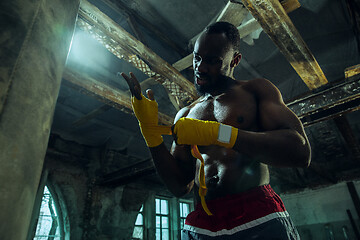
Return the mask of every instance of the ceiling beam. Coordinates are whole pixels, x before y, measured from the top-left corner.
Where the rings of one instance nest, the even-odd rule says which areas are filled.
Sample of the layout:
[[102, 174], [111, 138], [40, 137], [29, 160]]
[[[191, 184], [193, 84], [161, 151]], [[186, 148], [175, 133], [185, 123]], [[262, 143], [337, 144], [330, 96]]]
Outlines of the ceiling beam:
[[[241, 39], [246, 37], [253, 32], [261, 28], [261, 26], [255, 19], [251, 19], [245, 23], [241, 24], [240, 19], [243, 20], [244, 11], [246, 11], [246, 15], [248, 13], [247, 9], [242, 4], [229, 1], [216, 21], [226, 21], [231, 23], [236, 26], [239, 32]], [[192, 65], [193, 57], [193, 53], [190, 54], [174, 63], [173, 66], [179, 71], [186, 69]], [[298, 8], [294, 6], [300, 6], [297, 0], [286, 0], [281, 2], [281, 4], [284, 4], [284, 10], [288, 13]], [[233, 18], [227, 17], [230, 13], [234, 15], [238, 14], [241, 16], [238, 18]], [[199, 32], [190, 42], [195, 42], [200, 34]], [[238, 10], [237, 14], [235, 10]], [[239, 62], [242, 64], [242, 61]], [[223, 16], [223, 18], [220, 17]]]
[[84, 28], [82, 29], [86, 30], [94, 35], [94, 33], [99, 35], [98, 40], [103, 43], [104, 46], [115, 55], [120, 58], [124, 59], [133, 64], [134, 64], [134, 59], [139, 58], [142, 62], [139, 67], [135, 62], [135, 66], [137, 67], [150, 77], [159, 78], [166, 78], [162, 80], [164, 81], [167, 79], [180, 87], [184, 93], [186, 93], [192, 100], [196, 98], [197, 94], [194, 85], [179, 73], [176, 69], [139, 41], [127, 32], [120, 26], [93, 5], [85, 0], [81, 2], [78, 22], [85, 22], [86, 24], [81, 23]]
[[327, 80], [319, 65], [299, 33], [288, 16], [283, 7], [278, 0], [259, 1], [257, 0], [243, 0], [244, 4], [254, 17], [259, 23], [270, 38], [280, 50], [292, 66], [308, 87], [310, 89], [315, 89], [323, 85], [327, 84]]
[[216, 18], [216, 22], [222, 21], [229, 22], [236, 26], [239, 26], [248, 13], [247, 9], [245, 8], [243, 4], [233, 0], [230, 0], [226, 5], [222, 11], [220, 13], [217, 19]]
[[344, 70], [345, 78], [349, 78], [358, 74], [360, 74], [360, 64], [359, 64], [357, 65], [356, 65], [349, 67]]
[[331, 85], [326, 89], [318, 92], [293, 101], [286, 104], [300, 119], [303, 122], [304, 126], [308, 126], [317, 122], [318, 122], [334, 118], [340, 115], [358, 110], [360, 107], [360, 74], [347, 79], [341, 81], [336, 84], [336, 86], [334, 82], [332, 87]]
[[[343, 80], [326, 89], [299, 99], [298, 99], [286, 104], [301, 120], [305, 126], [309, 126], [317, 122], [323, 121], [328, 119], [333, 118], [345, 113], [355, 111], [359, 109], [360, 93], [360, 74], [350, 78], [345, 81]], [[67, 67], [64, 73], [63, 78], [74, 85], [76, 85], [78, 89], [88, 95], [93, 96], [105, 103], [117, 109], [130, 113], [132, 113], [128, 93], [118, 90], [114, 90], [114, 88], [89, 77], [84, 74], [72, 70]], [[159, 113], [159, 120], [162, 124], [171, 125], [174, 118], [162, 113]]]
[[[133, 114], [129, 93], [119, 90], [113, 88], [105, 83], [100, 82], [90, 77], [83, 73], [77, 72], [76, 70], [72, 69], [67, 66], [63, 74], [63, 79], [72, 84], [72, 87], [87, 95], [92, 96], [96, 98], [100, 101], [105, 103], [119, 110], [129, 113]], [[163, 113], [159, 112], [159, 122], [166, 125], [173, 125], [173, 118]]]

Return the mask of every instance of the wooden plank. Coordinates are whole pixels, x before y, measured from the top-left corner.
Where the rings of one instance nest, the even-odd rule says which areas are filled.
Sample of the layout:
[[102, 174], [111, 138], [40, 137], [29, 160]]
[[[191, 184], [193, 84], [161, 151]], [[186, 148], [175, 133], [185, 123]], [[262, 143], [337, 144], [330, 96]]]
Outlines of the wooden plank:
[[193, 53], [190, 54], [183, 58], [173, 64], [173, 67], [177, 69], [178, 71], [182, 71], [182, 70], [186, 69], [192, 65], [193, 57]]
[[358, 74], [360, 74], [360, 64], [359, 64], [357, 65], [356, 65], [346, 68], [344, 72], [345, 74], [345, 78], [348, 78], [354, 76]]
[[288, 13], [293, 11], [297, 9], [298, 8], [300, 8], [301, 4], [297, 1], [299, 0], [284, 0], [280, 1], [281, 4], [286, 11]]
[[234, 1], [229, 1], [221, 12], [216, 20], [216, 22], [222, 21], [231, 23], [236, 26], [239, 26], [248, 13], [247, 9], [244, 6], [244, 5], [238, 2]]
[[[83, 73], [78, 72], [68, 67], [67, 67], [63, 74], [63, 78], [67, 81], [78, 87], [81, 92], [94, 97], [103, 102], [115, 108], [125, 112], [133, 114], [132, 109], [130, 98], [128, 93], [118, 90], [114, 89], [114, 88], [96, 80], [88, 76]], [[159, 123], [166, 125], [173, 125], [173, 118], [163, 113], [159, 112]]]
[[[256, 19], [250, 19], [250, 20], [245, 23], [244, 23], [239, 26], [230, 21], [227, 21], [239, 27], [237, 27], [241, 39], [244, 38], [253, 32], [261, 28], [261, 26]], [[193, 57], [193, 53], [190, 54], [174, 63], [173, 66], [179, 71], [181, 71], [191, 66], [192, 65]], [[300, 7], [300, 3], [296, 0], [286, 0], [281, 2], [281, 4], [284, 4], [284, 8], [287, 13], [288, 13], [296, 9], [293, 5], [299, 5]], [[191, 41], [195, 42], [198, 37], [199, 37], [201, 33], [200, 33], [194, 37]], [[241, 60], [240, 63], [241, 65]]]
[[327, 84], [327, 80], [324, 74], [316, 60], [296, 29], [286, 12], [278, 0], [270, 0], [266, 1], [262, 0], [243, 0], [244, 4], [258, 22], [259, 22], [263, 29], [277, 46], [292, 66], [308, 87], [310, 89], [315, 89], [323, 85]]
[[348, 112], [356, 111], [360, 108], [359, 104], [360, 100], [360, 74], [351, 78], [341, 82], [324, 90], [318, 92], [293, 101], [286, 105], [303, 121], [304, 126], [308, 126], [314, 123], [332, 118]]
[[182, 90], [190, 95], [193, 100], [198, 97], [194, 85], [179, 73], [176, 69], [131, 35], [111, 19], [100, 11], [100, 10], [85, 0], [81, 2], [79, 13], [79, 17], [92, 26], [94, 26], [114, 41], [116, 45], [129, 54], [135, 55], [142, 59], [154, 72], [175, 83], [182, 88]]

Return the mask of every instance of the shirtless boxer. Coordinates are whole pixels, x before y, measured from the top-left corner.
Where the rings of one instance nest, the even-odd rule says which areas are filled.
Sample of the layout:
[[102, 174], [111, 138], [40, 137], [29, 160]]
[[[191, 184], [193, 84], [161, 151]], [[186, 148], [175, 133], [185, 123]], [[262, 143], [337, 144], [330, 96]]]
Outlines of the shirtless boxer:
[[[194, 83], [200, 97], [194, 102], [177, 113], [172, 131], [175, 139], [170, 152], [162, 142], [161, 132], [154, 131], [148, 126], [157, 125], [157, 105], [152, 90], [147, 91], [148, 99], [141, 95], [140, 85], [132, 73], [128, 76], [122, 73], [131, 90], [134, 110], [144, 137], [148, 145], [158, 173], [168, 188], [175, 196], [180, 197], [188, 193], [193, 189], [197, 194], [199, 187], [199, 176], [200, 160], [193, 157], [190, 150], [190, 145], [197, 145], [205, 164], [204, 168], [207, 193], [205, 198], [206, 204], [212, 215], [205, 212], [198, 197], [196, 210], [188, 215], [182, 235], [182, 239], [300, 239], [280, 198], [270, 187], [268, 165], [279, 167], [309, 167], [311, 154], [309, 143], [301, 123], [295, 114], [286, 107], [278, 89], [267, 79], [256, 79], [245, 81], [240, 81], [233, 79], [234, 68], [239, 64], [241, 57], [239, 50], [240, 38], [236, 27], [228, 23], [218, 22], [206, 28], [196, 42], [193, 53]], [[147, 103], [156, 105], [148, 107]]]

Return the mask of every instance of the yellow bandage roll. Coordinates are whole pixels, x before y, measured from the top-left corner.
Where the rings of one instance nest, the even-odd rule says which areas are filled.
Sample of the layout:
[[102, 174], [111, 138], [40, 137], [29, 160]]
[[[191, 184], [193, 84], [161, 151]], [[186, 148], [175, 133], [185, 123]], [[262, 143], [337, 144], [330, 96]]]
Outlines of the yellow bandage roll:
[[233, 147], [237, 139], [238, 129], [215, 121], [207, 121], [195, 119], [187, 118], [180, 118], [176, 123], [174, 129], [174, 133], [176, 136], [178, 144], [195, 145], [205, 146], [210, 145], [218, 145], [223, 146], [229, 148]]
[[158, 125], [158, 105], [156, 101], [147, 98], [141, 94], [142, 99], [138, 100], [136, 97], [132, 97], [131, 99], [133, 110], [139, 122], [139, 125], [143, 136], [146, 142], [147, 146], [151, 147], [155, 147], [159, 145], [164, 141], [161, 135], [172, 135], [171, 126], [162, 126]]
[[201, 200], [201, 204], [204, 210], [209, 216], [213, 215], [208, 208], [205, 200], [206, 192], [207, 194], [207, 189], [205, 181], [204, 162], [204, 160], [198, 149], [199, 148], [195, 145], [192, 145], [191, 148], [191, 152], [194, 157], [200, 160], [201, 164], [199, 170], [198, 177], [199, 175], [199, 195]]

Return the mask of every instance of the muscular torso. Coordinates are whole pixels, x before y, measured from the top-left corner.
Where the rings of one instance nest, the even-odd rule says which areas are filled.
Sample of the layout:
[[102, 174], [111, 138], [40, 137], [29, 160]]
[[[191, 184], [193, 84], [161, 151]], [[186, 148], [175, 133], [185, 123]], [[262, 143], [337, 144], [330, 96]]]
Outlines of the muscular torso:
[[[231, 194], [242, 192], [254, 187], [269, 183], [269, 175], [267, 165], [263, 164], [258, 161], [233, 150], [218, 146], [199, 146], [199, 150], [205, 162], [205, 174], [206, 184], [208, 189], [206, 199], [209, 200]], [[257, 106], [258, 106], [256, 98], [254, 94], [246, 88], [246, 83], [238, 82], [225, 93], [215, 96], [205, 95], [188, 107], [188, 110], [184, 113], [183, 117], [205, 120], [217, 121], [243, 130], [256, 131], [260, 131]], [[200, 160], [197, 159], [195, 177], [195, 193], [197, 193], [199, 183], [198, 176], [198, 172], [200, 165]]]

